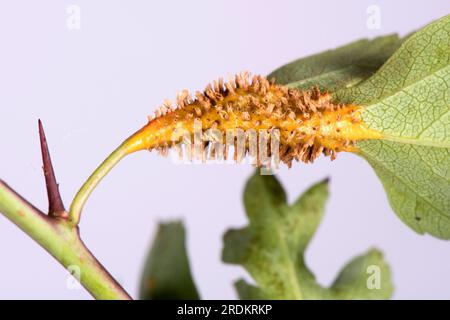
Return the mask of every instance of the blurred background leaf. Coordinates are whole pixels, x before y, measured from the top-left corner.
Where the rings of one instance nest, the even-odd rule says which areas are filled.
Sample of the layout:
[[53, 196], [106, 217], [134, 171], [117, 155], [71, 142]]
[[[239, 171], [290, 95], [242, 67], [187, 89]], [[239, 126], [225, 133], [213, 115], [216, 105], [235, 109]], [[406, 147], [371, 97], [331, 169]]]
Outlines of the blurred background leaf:
[[199, 295], [193, 280], [189, 264], [185, 243], [185, 230], [182, 222], [171, 222], [167, 223], [160, 223], [154, 240], [146, 261], [144, 270], [140, 284], [140, 292], [139, 296], [141, 300], [159, 299], [184, 300], [190, 299], [194, 300], [199, 299]]
[[248, 181], [244, 194], [244, 204], [249, 221], [249, 225], [241, 229], [229, 230], [224, 237], [223, 262], [242, 265], [257, 283], [253, 286], [240, 279], [235, 285], [241, 299], [389, 299], [393, 291], [389, 268], [380, 252], [373, 249], [351, 261], [340, 273], [331, 288], [324, 288], [315, 281], [315, 277], [305, 263], [304, 253], [321, 221], [328, 196], [328, 181], [324, 180], [312, 186], [296, 201], [291, 205], [287, 205], [285, 191], [274, 176], [266, 176], [255, 173]]

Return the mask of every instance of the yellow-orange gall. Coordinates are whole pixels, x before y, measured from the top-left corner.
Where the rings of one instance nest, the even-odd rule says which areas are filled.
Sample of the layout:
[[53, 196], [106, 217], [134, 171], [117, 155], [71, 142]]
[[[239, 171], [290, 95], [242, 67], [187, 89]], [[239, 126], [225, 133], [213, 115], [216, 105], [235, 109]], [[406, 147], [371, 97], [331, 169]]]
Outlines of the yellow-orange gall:
[[[279, 130], [279, 158], [290, 166], [293, 160], [311, 162], [322, 153], [334, 159], [337, 153], [343, 151], [355, 151], [354, 141], [370, 139], [379, 139], [383, 136], [379, 132], [369, 129], [361, 119], [362, 108], [358, 106], [337, 104], [333, 103], [331, 95], [314, 88], [305, 92], [275, 84], [260, 76], [254, 76], [250, 79], [248, 74], [242, 73], [225, 83], [220, 79], [207, 86], [203, 92], [196, 92], [193, 99], [186, 90], [177, 95], [177, 107], [172, 107], [167, 100], [155, 116], [149, 120], [148, 124], [129, 138], [126, 143], [128, 153], [144, 149], [158, 149], [164, 153], [173, 145], [179, 143], [181, 138], [173, 134], [178, 130], [194, 135], [194, 120], [200, 121], [202, 132], [212, 128], [223, 132], [241, 130], [265, 131], [270, 135], [273, 129]], [[226, 144], [224, 134], [222, 143]]]

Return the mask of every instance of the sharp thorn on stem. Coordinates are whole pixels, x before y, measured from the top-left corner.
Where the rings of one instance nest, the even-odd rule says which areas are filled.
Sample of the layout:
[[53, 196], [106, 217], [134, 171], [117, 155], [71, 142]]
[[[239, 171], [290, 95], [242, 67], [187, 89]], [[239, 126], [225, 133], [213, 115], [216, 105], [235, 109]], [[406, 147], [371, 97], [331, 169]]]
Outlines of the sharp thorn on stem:
[[43, 168], [46, 185], [47, 192], [49, 205], [49, 215], [53, 217], [67, 218], [67, 213], [65, 210], [64, 205], [61, 198], [59, 190], [59, 186], [57, 182], [52, 164], [47, 142], [41, 120], [38, 120], [41, 150], [43, 162]]

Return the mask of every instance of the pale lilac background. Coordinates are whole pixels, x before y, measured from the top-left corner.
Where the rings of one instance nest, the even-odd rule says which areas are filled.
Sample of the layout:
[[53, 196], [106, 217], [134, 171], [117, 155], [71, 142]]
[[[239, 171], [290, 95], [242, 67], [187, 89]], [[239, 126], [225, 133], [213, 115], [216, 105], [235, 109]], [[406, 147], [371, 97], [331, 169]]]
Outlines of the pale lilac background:
[[[264, 74], [293, 59], [340, 45], [359, 38], [397, 32], [404, 35], [449, 12], [450, 1], [229, 1], [2, 1], [0, 8], [0, 97], [1, 177], [42, 210], [47, 208], [37, 133], [37, 118], [43, 119], [63, 197], [67, 205], [88, 174], [124, 138], [146, 122], [146, 118], [165, 97], [173, 98], [182, 88], [201, 89], [210, 80], [243, 70]], [[223, 232], [230, 227], [243, 226], [246, 222], [241, 201], [244, 182], [253, 170], [247, 166], [177, 166], [154, 154], [143, 152], [127, 158], [95, 192], [85, 209], [81, 225], [82, 235], [91, 249], [132, 294], [136, 294], [143, 260], [155, 230], [156, 222], [161, 219], [183, 218], [188, 228], [188, 245], [194, 275], [203, 298], [235, 298], [232, 282], [245, 274], [242, 268], [223, 264], [220, 260]], [[320, 159], [313, 165], [295, 164], [290, 171], [284, 168], [278, 175], [293, 200], [312, 183], [331, 175], [331, 195], [324, 220], [307, 253], [307, 260], [321, 284], [329, 284], [347, 260], [374, 245], [383, 250], [392, 267], [396, 298], [450, 298], [450, 243], [427, 236], [419, 236], [400, 222], [389, 206], [380, 183], [367, 163], [355, 156], [341, 154], [333, 164], [327, 159]], [[4, 217], [0, 217], [0, 298], [90, 298], [84, 290], [67, 290], [67, 272]], [[66, 6], [77, 3], [81, 8], [81, 31], [71, 31], [66, 28]], [[366, 8], [373, 3], [380, 6], [382, 17], [381, 30], [368, 30]]]

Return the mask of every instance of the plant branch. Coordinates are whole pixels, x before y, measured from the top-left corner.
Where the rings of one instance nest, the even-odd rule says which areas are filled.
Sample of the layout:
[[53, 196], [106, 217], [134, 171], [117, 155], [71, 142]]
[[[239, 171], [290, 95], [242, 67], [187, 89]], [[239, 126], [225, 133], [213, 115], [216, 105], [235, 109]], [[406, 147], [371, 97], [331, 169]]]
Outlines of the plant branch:
[[65, 216], [66, 214], [63, 202], [62, 201], [59, 190], [59, 186], [56, 179], [52, 163], [45, 134], [41, 120], [39, 119], [38, 121], [41, 150], [43, 162], [43, 168], [47, 191], [49, 206], [49, 212], [48, 212], [50, 216], [58, 217]]
[[0, 180], [0, 212], [20, 228], [39, 244], [67, 269], [76, 270], [77, 277], [81, 284], [97, 299], [118, 299], [127, 300], [131, 298], [89, 251], [80, 238], [78, 229], [69, 225], [66, 220], [56, 219], [43, 213], [34, 207], [8, 186], [7, 184]]
[[73, 227], [79, 224], [82, 209], [89, 196], [96, 187], [100, 182], [111, 170], [121, 159], [127, 155], [128, 146], [126, 142], [121, 145], [108, 156], [89, 177], [80, 189], [73, 200], [70, 208], [69, 217], [69, 222]]

